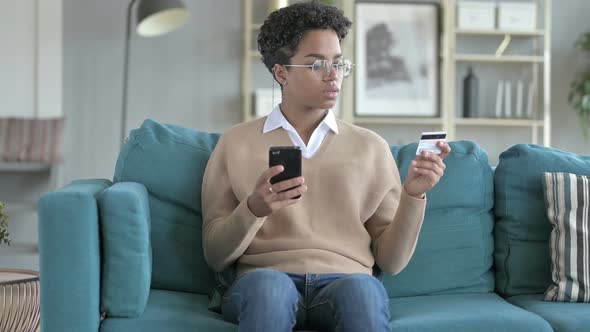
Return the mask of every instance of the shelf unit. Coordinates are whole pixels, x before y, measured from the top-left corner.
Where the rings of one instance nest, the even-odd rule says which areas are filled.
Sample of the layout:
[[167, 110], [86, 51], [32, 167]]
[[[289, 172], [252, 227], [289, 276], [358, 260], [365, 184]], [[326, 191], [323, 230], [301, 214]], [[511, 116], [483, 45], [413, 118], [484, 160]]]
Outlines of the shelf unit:
[[[7, 176], [11, 175], [18, 176], [25, 176], [28, 174], [43, 174], [48, 177], [48, 185], [50, 190], [56, 189], [57, 185], [57, 166], [49, 163], [35, 162], [0, 162], [0, 176]], [[35, 202], [12, 200], [5, 200], [7, 211], [33, 211], [37, 209], [37, 203]]]
[[51, 165], [47, 163], [25, 162], [0, 162], [0, 172], [49, 172], [51, 169]]
[[[443, 60], [443, 84], [442, 88], [443, 104], [442, 116], [446, 118], [445, 127], [451, 140], [455, 139], [457, 127], [518, 127], [531, 129], [531, 143], [540, 144], [538, 131], [542, 130], [542, 145], [549, 146], [551, 142], [551, 119], [550, 108], [551, 86], [550, 82], [551, 72], [551, 59], [550, 55], [551, 41], [551, 20], [552, 0], [535, 0], [537, 11], [537, 29], [532, 31], [480, 30], [459, 29], [456, 24], [457, 0], [443, 0]], [[533, 119], [493, 118], [463, 118], [456, 115], [457, 109], [456, 91], [457, 87], [457, 63], [487, 63], [499, 66], [510, 63], [519, 64], [532, 67], [532, 84], [536, 87], [537, 95], [534, 101]], [[532, 55], [463, 54], [457, 52], [458, 37], [477, 37], [504, 36], [505, 40], [512, 37], [529, 38], [532, 42]], [[542, 85], [543, 99], [539, 99]], [[540, 77], [541, 65], [543, 70], [543, 77]], [[543, 18], [543, 26], [539, 23]]]
[[544, 56], [511, 55], [506, 55], [500, 56], [490, 55], [468, 54], [458, 54], [454, 55], [455, 62], [478, 62], [515, 63], [540, 63], [544, 62]]
[[458, 28], [454, 31], [458, 35], [476, 35], [474, 36], [483, 35], [500, 35], [523, 36], [544, 36], [544, 29], [539, 29], [532, 31], [520, 31], [498, 30], [499, 29], [491, 30], [469, 29], [465, 29]]
[[252, 102], [251, 75], [252, 70], [251, 67], [253, 59], [260, 57], [259, 53], [254, 51], [252, 48], [252, 39], [254, 31], [259, 30], [261, 25], [253, 22], [252, 0], [244, 0], [243, 3], [244, 8], [243, 11], [244, 15], [243, 19], [244, 25], [243, 29], [244, 35], [242, 70], [242, 116], [242, 121], [246, 122], [253, 119], [252, 110]]
[[[349, 78], [343, 82], [337, 117], [357, 125], [428, 126], [435, 130], [446, 130], [448, 140], [455, 140], [457, 129], [469, 127], [517, 128], [531, 129], [531, 143], [540, 145], [538, 133], [542, 133], [542, 144], [549, 147], [551, 140], [550, 89], [551, 67], [550, 47], [551, 43], [551, 20], [552, 0], [535, 0], [537, 7], [537, 29], [529, 31], [459, 29], [456, 24], [457, 0], [441, 0], [441, 41], [440, 60], [441, 66], [440, 117], [390, 117], [356, 116], [354, 110], [354, 80]], [[514, 64], [532, 67], [532, 80], [537, 92], [533, 109], [534, 119], [512, 118], [462, 118], [457, 115], [457, 65], [466, 63], [477, 64], [490, 64], [500, 66], [507, 64]], [[517, 55], [457, 53], [458, 39], [463, 37], [478, 38], [502, 37], [506, 39], [514, 37], [531, 39], [533, 43], [533, 54]], [[259, 52], [253, 49], [252, 41], [253, 33], [259, 29], [261, 24], [252, 22], [252, 0], [244, 0], [244, 53], [242, 73], [243, 121], [253, 120], [252, 110], [251, 67], [252, 62], [260, 59]], [[353, 27], [341, 46], [344, 54], [354, 62], [354, 48], [355, 32]], [[336, 4], [352, 20], [355, 16], [355, 0], [339, 0]], [[541, 90], [543, 98], [539, 98]], [[544, 24], [540, 24], [542, 17]], [[487, 93], [480, 90], [480, 94]]]

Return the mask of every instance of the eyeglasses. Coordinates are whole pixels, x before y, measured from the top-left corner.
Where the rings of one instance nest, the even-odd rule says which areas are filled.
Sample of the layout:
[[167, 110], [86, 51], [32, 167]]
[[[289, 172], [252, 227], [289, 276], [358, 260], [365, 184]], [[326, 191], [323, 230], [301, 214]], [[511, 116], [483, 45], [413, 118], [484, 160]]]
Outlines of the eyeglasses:
[[349, 76], [351, 72], [354, 65], [350, 60], [339, 60], [338, 62], [332, 63], [327, 60], [321, 59], [317, 59], [313, 64], [307, 65], [283, 65], [286, 67], [304, 67], [311, 68], [312, 71], [322, 79], [329, 77], [333, 69], [335, 70], [338, 77], [343, 78]]

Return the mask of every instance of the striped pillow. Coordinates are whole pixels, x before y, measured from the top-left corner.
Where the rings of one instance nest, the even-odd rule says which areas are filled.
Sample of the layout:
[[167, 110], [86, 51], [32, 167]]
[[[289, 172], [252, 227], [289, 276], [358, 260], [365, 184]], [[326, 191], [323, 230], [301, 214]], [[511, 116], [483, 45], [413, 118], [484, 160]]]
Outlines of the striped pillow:
[[590, 242], [589, 221], [590, 199], [590, 177], [566, 173], [545, 173], [543, 180], [548, 218], [552, 225], [552, 231], [550, 237], [551, 271], [552, 283], [545, 293], [545, 300], [559, 302], [590, 302]]

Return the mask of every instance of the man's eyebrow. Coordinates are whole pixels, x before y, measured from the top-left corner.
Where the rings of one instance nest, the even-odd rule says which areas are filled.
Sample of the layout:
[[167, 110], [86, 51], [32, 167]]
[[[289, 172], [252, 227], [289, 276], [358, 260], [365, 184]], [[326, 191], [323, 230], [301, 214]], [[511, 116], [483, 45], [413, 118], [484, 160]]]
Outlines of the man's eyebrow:
[[[325, 59], [324, 55], [312, 53], [310, 54], [305, 55], [306, 59], [307, 57], [311, 57], [321, 59]], [[341, 58], [342, 56], [342, 54], [337, 54], [333, 57], [336, 58]]]

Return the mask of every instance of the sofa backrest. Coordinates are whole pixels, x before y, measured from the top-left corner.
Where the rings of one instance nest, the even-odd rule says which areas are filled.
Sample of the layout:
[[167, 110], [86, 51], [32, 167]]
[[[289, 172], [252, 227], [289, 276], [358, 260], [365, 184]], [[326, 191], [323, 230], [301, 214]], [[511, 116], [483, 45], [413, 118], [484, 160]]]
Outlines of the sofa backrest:
[[496, 222], [494, 234], [495, 240], [495, 253], [496, 285], [498, 293], [504, 296], [543, 293], [551, 283], [549, 245], [551, 226], [547, 217], [542, 184], [543, 172], [561, 172], [590, 175], [590, 156], [581, 156], [558, 150], [530, 144], [518, 144], [502, 153], [494, 175], [495, 185], [495, 208]]
[[132, 131], [128, 141], [122, 148], [115, 169], [114, 182], [137, 182], [142, 184], [148, 189], [151, 220], [151, 240], [153, 256], [152, 275], [152, 288], [185, 291], [206, 294], [214, 287], [213, 274], [205, 262], [202, 248], [201, 188], [203, 174], [210, 155], [220, 135], [201, 132], [173, 125], [163, 125], [151, 120], [146, 120], [140, 128]]
[[[147, 119], [140, 128], [132, 131], [128, 142], [124, 145], [117, 161], [114, 182], [140, 182], [148, 189], [151, 218], [151, 239], [153, 256], [152, 277], [152, 288], [194, 292], [206, 295], [214, 286], [214, 276], [203, 257], [202, 242], [201, 189], [203, 175], [208, 159], [220, 136], [172, 125], [166, 125]], [[445, 174], [438, 185], [429, 193], [426, 216], [415, 253], [406, 269], [394, 277], [385, 276], [384, 282], [390, 297], [461, 292], [486, 292], [494, 289], [494, 279], [491, 271], [493, 246], [492, 231], [493, 219], [492, 212], [493, 180], [486, 153], [474, 142], [463, 141], [450, 143], [453, 151], [445, 160], [447, 167]], [[415, 158], [416, 144], [391, 148], [400, 170], [401, 177], [404, 181], [410, 161]]]
[[[425, 218], [414, 254], [406, 268], [396, 276], [384, 276], [384, 283], [390, 297], [453, 293], [478, 292], [491, 292], [494, 288], [494, 278], [491, 269], [493, 262], [493, 174], [488, 162], [487, 154], [475, 143], [468, 141], [450, 142], [452, 153], [445, 159], [446, 171], [437, 186], [426, 195], [428, 200]], [[391, 148], [397, 162], [402, 180], [406, 178], [408, 167], [415, 156], [417, 144], [411, 144]]]

